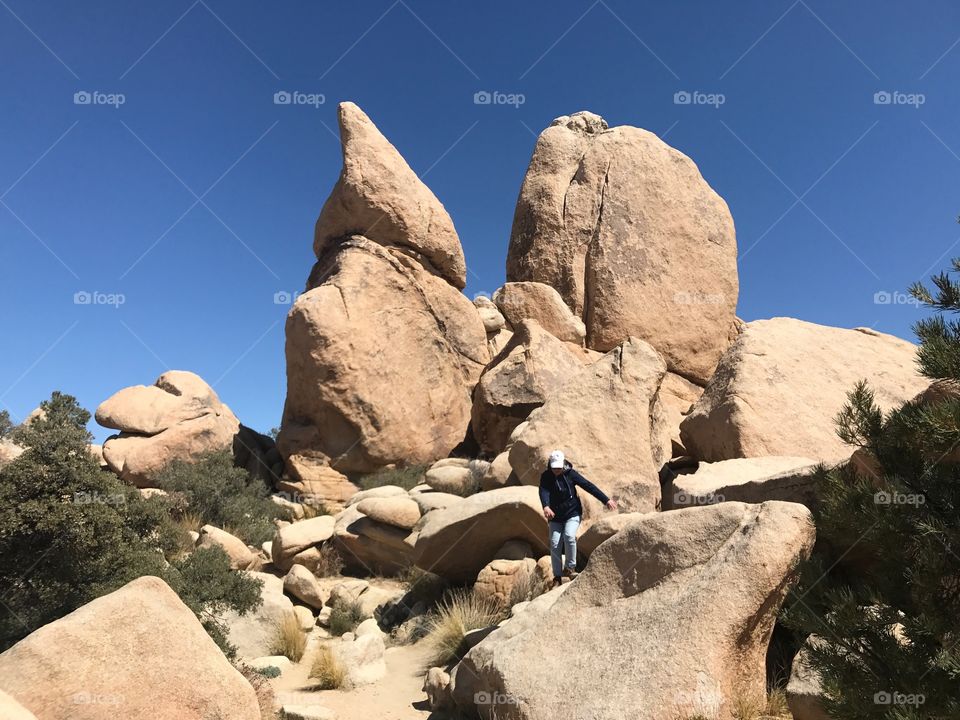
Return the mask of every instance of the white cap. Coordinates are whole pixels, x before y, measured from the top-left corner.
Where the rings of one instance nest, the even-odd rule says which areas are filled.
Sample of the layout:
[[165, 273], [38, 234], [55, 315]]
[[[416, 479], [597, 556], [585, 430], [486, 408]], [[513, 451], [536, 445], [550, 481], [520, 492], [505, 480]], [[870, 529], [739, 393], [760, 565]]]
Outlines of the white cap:
[[563, 469], [565, 465], [565, 457], [563, 452], [559, 450], [551, 451], [549, 458], [549, 468], [554, 469]]

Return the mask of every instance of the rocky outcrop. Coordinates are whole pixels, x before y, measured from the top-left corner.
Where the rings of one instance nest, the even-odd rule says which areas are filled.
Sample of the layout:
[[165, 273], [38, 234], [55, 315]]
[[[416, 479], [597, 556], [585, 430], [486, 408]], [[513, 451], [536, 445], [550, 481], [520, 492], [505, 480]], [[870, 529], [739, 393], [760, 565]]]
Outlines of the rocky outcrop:
[[502, 315], [512, 327], [518, 327], [523, 320], [530, 319], [534, 320], [546, 331], [561, 340], [579, 345], [583, 343], [586, 333], [585, 327], [582, 320], [574, 315], [556, 290], [551, 286], [536, 282], [508, 282], [494, 293], [493, 300]]
[[110, 469], [123, 479], [138, 487], [151, 487], [158, 474], [173, 460], [192, 461], [212, 452], [231, 450], [241, 425], [232, 412], [218, 397], [211, 387], [196, 374], [184, 371], [168, 371], [159, 377], [153, 386], [134, 386], [122, 389], [106, 400], [96, 410], [96, 420], [100, 425], [121, 431], [119, 435], [112, 436], [103, 444], [103, 456]]
[[542, 328], [536, 320], [528, 319], [520, 322], [510, 340], [498, 356], [494, 358], [483, 373], [474, 394], [471, 417], [473, 432], [482, 450], [492, 455], [503, 450], [513, 430], [583, 367], [598, 356], [570, 343], [563, 342]]
[[122, 717], [137, 720], [182, 720], [220, 717], [235, 720], [259, 720], [260, 713], [254, 689], [227, 660], [193, 613], [161, 579], [153, 577], [142, 577], [37, 630], [0, 655], [0, 686], [39, 718], [70, 718], [74, 720], [101, 720], [105, 717]]
[[701, 460], [713, 462], [726, 459], [774, 455], [806, 457], [833, 464], [849, 457], [853, 449], [837, 438], [835, 420], [858, 380], [866, 379], [883, 411], [907, 401], [926, 388], [928, 382], [917, 373], [916, 345], [863, 327], [851, 330], [825, 326], [785, 317], [750, 322], [725, 354], [698, 403], [681, 424], [681, 441], [688, 452]]
[[522, 484], [537, 485], [551, 450], [559, 448], [579, 472], [619, 501], [623, 510], [643, 512], [657, 509], [660, 499], [659, 469], [669, 457], [670, 441], [657, 391], [667, 369], [662, 358], [647, 342], [631, 338], [596, 362], [575, 375], [540, 408], [530, 415], [529, 422], [510, 449], [510, 464]]
[[319, 459], [304, 455], [294, 454], [287, 458], [285, 465], [285, 475], [277, 484], [277, 490], [285, 495], [289, 501], [325, 509], [331, 512], [341, 509], [347, 500], [354, 496], [360, 489], [344, 475], [330, 467], [326, 459]]
[[322, 515], [313, 518], [286, 525], [278, 529], [274, 536], [271, 547], [273, 564], [278, 568], [285, 571], [298, 562], [297, 558], [299, 554], [318, 546], [334, 535], [335, 517], [327, 515]]
[[633, 335], [648, 342], [664, 356], [671, 371], [704, 384], [735, 333], [734, 313], [738, 294], [735, 229], [727, 204], [706, 183], [693, 161], [646, 130], [625, 126], [610, 129], [602, 118], [586, 111], [557, 118], [539, 137], [517, 203], [507, 261], [507, 280], [540, 282], [554, 287], [585, 325], [587, 347], [606, 352]]
[[479, 572], [508, 540], [525, 540], [542, 555], [546, 551], [546, 526], [536, 487], [509, 487], [476, 494], [450, 506], [429, 513], [425, 518], [415, 545], [414, 562], [422, 569], [455, 581], [465, 582], [474, 580]]
[[409, 531], [372, 520], [361, 512], [358, 504], [350, 505], [337, 515], [334, 530], [334, 543], [346, 567], [352, 571], [372, 574], [393, 575], [409, 567], [412, 563], [412, 556], [417, 535]]
[[[651, 513], [630, 524], [596, 549], [583, 573], [561, 593], [554, 591], [538, 598], [471, 650], [453, 672], [453, 698], [461, 708], [474, 708], [477, 692], [492, 702], [477, 705], [481, 717], [538, 720], [565, 716], [572, 696], [595, 717], [652, 720], [699, 715], [731, 720], [737, 700], [762, 706], [765, 701], [765, 656], [778, 608], [791, 582], [797, 562], [810, 553], [815, 538], [812, 517], [805, 507], [791, 503], [770, 502], [759, 505], [728, 503], [667, 513]], [[571, 655], [554, 651], [558, 647], [577, 647], [571, 668]], [[564, 677], [565, 692], [556, 693], [557, 677]], [[617, 673], [609, 672], [609, 658], [617, 657]]]
[[796, 502], [812, 507], [816, 500], [814, 478], [817, 463], [808, 458], [769, 456], [758, 458], [741, 458], [712, 463], [700, 463], [694, 473], [677, 475], [664, 489], [663, 509], [672, 509], [730, 501], [757, 503], [773, 500]]
[[466, 284], [466, 268], [462, 248], [451, 218], [437, 198], [412, 170], [401, 155], [358, 106], [350, 102], [339, 104], [339, 120], [343, 159], [343, 166], [338, 181], [323, 207], [315, 227], [314, 252], [320, 259], [346, 235], [362, 235], [381, 245], [400, 249], [413, 255], [460, 290]]

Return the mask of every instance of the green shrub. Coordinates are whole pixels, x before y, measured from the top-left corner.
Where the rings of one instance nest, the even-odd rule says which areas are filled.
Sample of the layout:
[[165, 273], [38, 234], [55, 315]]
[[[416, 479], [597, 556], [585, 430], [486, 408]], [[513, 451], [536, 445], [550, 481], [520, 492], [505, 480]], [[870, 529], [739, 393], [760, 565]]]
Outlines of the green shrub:
[[348, 632], [352, 632], [365, 618], [361, 604], [357, 601], [345, 602], [341, 601], [333, 604], [331, 610], [329, 621], [329, 630], [333, 636], [340, 636]]
[[417, 485], [422, 483], [427, 467], [426, 465], [411, 465], [406, 467], [384, 468], [374, 473], [363, 476], [357, 481], [358, 486], [364, 490], [391, 485], [398, 486], [406, 490], [410, 490]]
[[274, 679], [280, 676], [281, 672], [280, 668], [272, 665], [268, 665], [260, 668], [255, 669], [255, 672], [269, 679]]
[[179, 560], [184, 532], [171, 521], [169, 499], [160, 497], [143, 500], [137, 490], [120, 482], [114, 474], [102, 472], [86, 448], [92, 438], [85, 428], [91, 416], [70, 396], [56, 392], [41, 405], [46, 413], [12, 431], [13, 439], [28, 449], [0, 470], [0, 651], [42, 626], [142, 575], [158, 575], [173, 587], [226, 649], [221, 630], [208, 620], [215, 610], [229, 607], [242, 613], [259, 604], [259, 582], [232, 571], [223, 551], [197, 553]]
[[0, 439], [4, 438], [12, 431], [14, 427], [9, 414], [5, 409], [0, 412]]
[[195, 462], [175, 461], [158, 475], [157, 486], [173, 494], [176, 514], [181, 515], [190, 514], [201, 518], [203, 522], [231, 531], [248, 544], [256, 546], [272, 538], [275, 532], [274, 518], [288, 519], [287, 513], [269, 498], [270, 488], [261, 480], [253, 477], [244, 469], [235, 467], [230, 452], [224, 451], [211, 454]]

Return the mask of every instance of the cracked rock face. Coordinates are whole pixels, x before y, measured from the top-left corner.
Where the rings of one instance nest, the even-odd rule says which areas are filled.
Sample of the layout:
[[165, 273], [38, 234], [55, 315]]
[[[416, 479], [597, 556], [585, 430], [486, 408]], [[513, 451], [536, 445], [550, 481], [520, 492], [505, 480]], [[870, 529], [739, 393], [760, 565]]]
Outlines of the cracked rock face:
[[578, 113], [556, 119], [539, 137], [518, 199], [507, 260], [507, 280], [541, 282], [556, 288], [574, 313], [585, 322], [587, 346], [605, 353], [632, 335], [648, 342], [663, 354], [671, 371], [703, 385], [737, 331], [734, 316], [738, 293], [735, 226], [725, 201], [708, 186], [693, 161], [646, 130], [628, 126], [608, 128], [604, 119], [591, 113]]
[[343, 472], [370, 472], [391, 463], [426, 463], [445, 456], [464, 439], [470, 419], [471, 393], [488, 358], [485, 329], [473, 305], [461, 292], [398, 249], [388, 248], [357, 235], [347, 240], [313, 273], [326, 279], [298, 298], [285, 323], [288, 391], [279, 446], [283, 452], [326, 456], [333, 467]]
[[[452, 672], [452, 696], [458, 707], [475, 708], [483, 719], [547, 720], [571, 716], [571, 704], [589, 711], [589, 717], [652, 720], [697, 716], [729, 720], [735, 716], [738, 700], [763, 705], [765, 698], [765, 655], [779, 606], [793, 579], [796, 562], [810, 554], [816, 536], [810, 510], [795, 503], [769, 502], [758, 505], [730, 502], [713, 506], [642, 515], [595, 549], [586, 568], [564, 591], [544, 594], [474, 647]], [[563, 678], [564, 691], [557, 693], [557, 678]], [[557, 648], [575, 648], [574, 652], [557, 652]]]

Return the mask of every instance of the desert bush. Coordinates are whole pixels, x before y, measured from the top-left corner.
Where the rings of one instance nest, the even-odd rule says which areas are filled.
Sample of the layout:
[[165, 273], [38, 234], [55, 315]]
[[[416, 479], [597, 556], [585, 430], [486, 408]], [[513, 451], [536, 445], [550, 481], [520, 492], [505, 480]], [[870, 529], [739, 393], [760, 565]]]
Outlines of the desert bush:
[[481, 597], [469, 590], [458, 590], [449, 594], [431, 614], [428, 620], [427, 637], [434, 649], [434, 663], [438, 665], [461, 659], [465, 651], [464, 644], [464, 636], [470, 631], [495, 625], [504, 618], [505, 614], [500, 604], [488, 598]]
[[374, 473], [362, 476], [357, 482], [358, 486], [364, 490], [390, 485], [395, 485], [409, 490], [422, 482], [427, 468], [427, 465], [411, 465], [406, 467], [384, 468]]
[[[272, 687], [266, 678], [273, 677], [278, 677], [280, 673], [279, 669], [273, 666], [268, 666], [267, 668], [257, 669], [243, 663], [234, 665], [253, 688], [255, 692], [260, 710], [260, 720], [276, 720], [278, 716], [276, 697]], [[270, 676], [265, 670], [272, 670], [276, 673]]]
[[171, 522], [169, 498], [159, 497], [145, 499], [111, 473], [104, 473], [86, 449], [92, 438], [85, 428], [91, 416], [71, 396], [56, 392], [42, 406], [44, 413], [29, 424], [17, 427], [11, 434], [27, 451], [0, 469], [0, 587], [4, 596], [0, 608], [0, 651], [7, 648], [32, 631], [143, 575], [160, 576], [183, 598], [215, 639], [224, 640], [210, 619], [215, 610], [228, 607], [242, 613], [260, 603], [260, 583], [232, 570], [222, 550], [179, 559], [184, 533]]
[[325, 690], [342, 688], [346, 680], [346, 670], [333, 648], [327, 644], [319, 645], [318, 650], [311, 667], [309, 677], [317, 681], [316, 689]]
[[329, 621], [329, 630], [332, 635], [339, 636], [352, 631], [365, 619], [364, 613], [361, 604], [357, 601], [346, 602], [341, 601], [334, 603], [331, 607], [331, 611]]
[[288, 512], [269, 499], [270, 489], [262, 480], [250, 475], [245, 469], [236, 467], [229, 452], [224, 451], [210, 454], [195, 462], [174, 461], [157, 476], [157, 486], [173, 494], [176, 502], [174, 509], [175, 516], [190, 515], [202, 518], [202, 524], [211, 524], [231, 532], [248, 544], [256, 546], [273, 537], [275, 530], [274, 520], [278, 518], [288, 519]]
[[275, 679], [281, 675], [281, 671], [279, 667], [272, 665], [270, 665], [254, 669], [259, 674], [268, 679]]
[[2, 410], [0, 413], [0, 439], [4, 438], [12, 431], [14, 427], [8, 411]]
[[304, 561], [303, 563], [316, 577], [332, 577], [340, 574], [344, 566], [343, 558], [332, 542], [325, 542], [320, 546], [319, 553], [314, 559]]
[[291, 612], [285, 615], [283, 619], [276, 625], [271, 646], [271, 654], [282, 655], [294, 662], [299, 662], [303, 656], [306, 646], [307, 639], [295, 614]]

